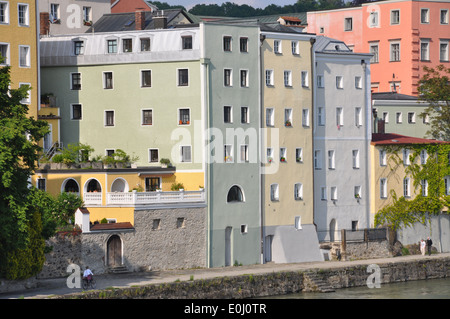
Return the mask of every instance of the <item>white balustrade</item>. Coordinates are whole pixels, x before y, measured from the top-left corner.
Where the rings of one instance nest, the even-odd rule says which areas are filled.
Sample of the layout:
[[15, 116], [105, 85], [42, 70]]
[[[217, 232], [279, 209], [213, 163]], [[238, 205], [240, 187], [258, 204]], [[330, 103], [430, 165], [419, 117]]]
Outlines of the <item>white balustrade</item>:
[[205, 190], [200, 190], [198, 191], [184, 191], [162, 192], [138, 192], [134, 191], [130, 192], [111, 192], [106, 194], [106, 205], [144, 205], [153, 204], [176, 203], [203, 202], [205, 201]]
[[102, 205], [102, 193], [100, 192], [85, 192], [83, 196], [83, 200], [86, 205]]

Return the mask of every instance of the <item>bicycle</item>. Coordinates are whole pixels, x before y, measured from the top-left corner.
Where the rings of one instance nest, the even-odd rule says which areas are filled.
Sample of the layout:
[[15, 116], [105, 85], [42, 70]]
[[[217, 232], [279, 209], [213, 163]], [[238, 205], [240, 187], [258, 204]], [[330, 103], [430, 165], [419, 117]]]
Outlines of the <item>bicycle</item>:
[[82, 279], [82, 286], [83, 290], [94, 289], [96, 288], [96, 282], [94, 278], [95, 277], [91, 277], [90, 281], [88, 278], [84, 277]]

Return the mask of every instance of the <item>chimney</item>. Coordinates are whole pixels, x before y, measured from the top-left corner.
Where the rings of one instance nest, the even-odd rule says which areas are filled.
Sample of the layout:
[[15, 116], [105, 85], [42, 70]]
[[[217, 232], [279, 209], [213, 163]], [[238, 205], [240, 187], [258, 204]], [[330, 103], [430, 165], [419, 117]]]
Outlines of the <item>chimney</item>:
[[48, 35], [50, 31], [50, 27], [49, 14], [48, 12], [41, 12], [40, 15], [40, 35]]
[[145, 28], [145, 11], [138, 9], [139, 10], [135, 12], [135, 29], [138, 30], [144, 30]]
[[167, 27], [167, 16], [164, 15], [164, 10], [158, 12], [156, 16], [153, 17], [154, 23], [154, 28], [157, 29], [166, 29]]

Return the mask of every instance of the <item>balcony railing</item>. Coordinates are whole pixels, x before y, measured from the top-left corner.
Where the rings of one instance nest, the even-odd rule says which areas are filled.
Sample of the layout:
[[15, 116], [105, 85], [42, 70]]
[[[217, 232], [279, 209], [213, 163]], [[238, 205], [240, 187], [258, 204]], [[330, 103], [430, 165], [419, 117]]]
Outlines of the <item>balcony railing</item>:
[[[205, 190], [200, 190], [198, 191], [184, 191], [162, 192], [138, 192], [134, 191], [130, 192], [112, 192], [106, 193], [106, 206], [127, 205], [147, 205], [156, 204], [179, 203], [186, 203], [205, 202]], [[87, 206], [92, 205], [102, 205], [102, 193], [84, 193], [83, 201]]]

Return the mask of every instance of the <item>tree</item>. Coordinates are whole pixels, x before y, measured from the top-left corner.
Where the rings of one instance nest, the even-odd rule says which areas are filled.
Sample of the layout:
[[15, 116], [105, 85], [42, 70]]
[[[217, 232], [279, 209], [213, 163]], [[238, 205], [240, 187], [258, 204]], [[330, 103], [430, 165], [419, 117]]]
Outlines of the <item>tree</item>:
[[18, 89], [11, 89], [10, 66], [0, 67], [0, 192], [0, 260], [4, 260], [6, 254], [18, 249], [26, 249], [31, 241], [30, 226], [35, 218], [36, 212], [28, 206], [29, 185], [28, 180], [35, 168], [41, 148], [38, 143], [48, 131], [48, 124], [44, 121], [37, 120], [28, 116], [28, 106], [20, 102], [27, 97], [27, 93], [31, 88], [27, 86], [22, 86]]
[[424, 66], [425, 75], [419, 80], [419, 100], [425, 101], [429, 103], [429, 105], [421, 115], [422, 117], [428, 114], [430, 118], [429, 124], [431, 129], [427, 132], [427, 135], [434, 139], [450, 141], [450, 68], [447, 68], [443, 65], [439, 65], [434, 68]]

